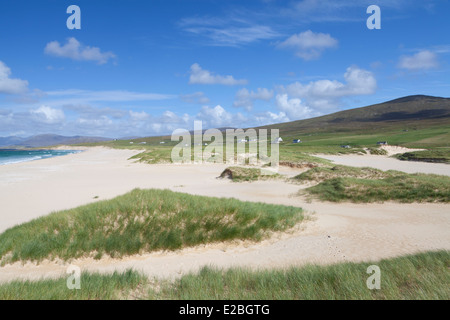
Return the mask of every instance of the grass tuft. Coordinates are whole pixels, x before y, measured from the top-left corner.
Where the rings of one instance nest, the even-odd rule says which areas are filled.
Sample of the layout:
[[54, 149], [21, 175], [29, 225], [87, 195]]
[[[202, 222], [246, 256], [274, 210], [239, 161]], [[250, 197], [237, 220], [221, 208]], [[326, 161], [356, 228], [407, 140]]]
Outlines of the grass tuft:
[[275, 179], [282, 178], [282, 175], [274, 173], [270, 174], [263, 174], [260, 168], [238, 167], [229, 167], [224, 170], [218, 178], [228, 178], [235, 182], [254, 181], [271, 179]]

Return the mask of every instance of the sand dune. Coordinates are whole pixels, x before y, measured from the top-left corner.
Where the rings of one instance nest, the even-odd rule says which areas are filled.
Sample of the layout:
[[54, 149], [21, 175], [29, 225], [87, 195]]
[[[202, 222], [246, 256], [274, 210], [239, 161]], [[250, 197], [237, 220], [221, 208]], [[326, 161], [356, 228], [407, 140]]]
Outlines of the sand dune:
[[[0, 233], [15, 225], [52, 212], [96, 201], [111, 198], [137, 188], [164, 188], [192, 194], [223, 197], [233, 197], [237, 199], [298, 206], [303, 208], [314, 218], [303, 223], [289, 233], [277, 235], [260, 243], [239, 242], [201, 246], [173, 252], [161, 252], [129, 257], [120, 260], [104, 259], [97, 261], [90, 259], [71, 261], [85, 270], [107, 272], [133, 267], [151, 276], [162, 277], [176, 277], [206, 265], [215, 265], [220, 267], [243, 266], [257, 268], [284, 267], [309, 263], [326, 264], [345, 261], [367, 261], [430, 250], [445, 249], [450, 250], [450, 206], [446, 204], [340, 204], [311, 202], [294, 195], [302, 186], [281, 181], [261, 181], [250, 183], [236, 183], [216, 178], [226, 166], [214, 164], [200, 165], [147, 165], [126, 160], [139, 151], [117, 150], [98, 147], [89, 149], [82, 153], [49, 159], [0, 167], [0, 200], [2, 204], [0, 215]], [[0, 268], [0, 282], [16, 279], [35, 279], [65, 275], [68, 263], [45, 261], [38, 265], [30, 263], [23, 265], [18, 263]], [[284, 167], [280, 173], [292, 175], [302, 170]], [[412, 162], [402, 162], [402, 168], [408, 166]]]

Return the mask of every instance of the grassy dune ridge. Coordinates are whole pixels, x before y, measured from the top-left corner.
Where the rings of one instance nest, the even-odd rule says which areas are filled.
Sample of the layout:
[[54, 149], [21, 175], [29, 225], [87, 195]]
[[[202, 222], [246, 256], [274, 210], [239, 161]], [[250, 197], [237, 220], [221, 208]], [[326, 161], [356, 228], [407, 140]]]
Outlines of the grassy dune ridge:
[[202, 244], [232, 240], [260, 240], [272, 232], [289, 229], [302, 220], [303, 216], [301, 208], [240, 201], [235, 199], [215, 198], [154, 189], [146, 190], [136, 189], [129, 193], [110, 200], [102, 201], [73, 209], [54, 213], [9, 229], [0, 235], [0, 262], [5, 263], [17, 261], [52, 259], [58, 258], [66, 260], [88, 255], [99, 259], [104, 254], [116, 257], [160, 250], [173, 250]]
[[422, 151], [408, 152], [402, 154], [396, 155], [396, 158], [400, 160], [411, 161], [418, 161], [436, 163], [445, 163], [450, 164], [450, 148], [434, 148], [434, 149]]
[[361, 203], [391, 201], [395, 201], [407, 203], [418, 202], [441, 202], [446, 203], [450, 202], [450, 177], [430, 174], [409, 174], [393, 170], [385, 171], [372, 168], [358, 168], [339, 165], [332, 167], [319, 167], [311, 169], [293, 178], [293, 180], [302, 182], [311, 181], [316, 182], [317, 185], [304, 189], [307, 193], [316, 197], [320, 200], [338, 202], [349, 201]]
[[[311, 265], [299, 267], [291, 267], [287, 269], [257, 270], [238, 268], [223, 270], [212, 267], [205, 267], [200, 272], [188, 274], [175, 281], [151, 279], [135, 271], [129, 270], [125, 272], [107, 275], [82, 273], [80, 290], [68, 290], [66, 286], [66, 278], [36, 281], [14, 281], [0, 285], [0, 299], [72, 299], [76, 300], [99, 299], [123, 299], [208, 300], [213, 299], [228, 300], [272, 300], [281, 299], [286, 300], [309, 299], [319, 300], [330, 299], [342, 300], [355, 299], [377, 300], [392, 299], [423, 299], [450, 300], [450, 292], [448, 285], [450, 281], [450, 251], [436, 251], [370, 262], [354, 263], [341, 263], [327, 266]], [[371, 265], [377, 265], [380, 269], [381, 290], [368, 290], [366, 283], [369, 276], [366, 269]]]

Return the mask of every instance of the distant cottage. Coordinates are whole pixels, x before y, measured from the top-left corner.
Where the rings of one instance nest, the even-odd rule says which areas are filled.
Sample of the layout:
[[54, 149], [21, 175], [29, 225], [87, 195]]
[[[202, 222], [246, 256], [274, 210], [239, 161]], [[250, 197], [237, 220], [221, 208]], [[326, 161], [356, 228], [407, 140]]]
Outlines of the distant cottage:
[[277, 144], [283, 141], [284, 140], [280, 137], [275, 139], [271, 142], [274, 144]]

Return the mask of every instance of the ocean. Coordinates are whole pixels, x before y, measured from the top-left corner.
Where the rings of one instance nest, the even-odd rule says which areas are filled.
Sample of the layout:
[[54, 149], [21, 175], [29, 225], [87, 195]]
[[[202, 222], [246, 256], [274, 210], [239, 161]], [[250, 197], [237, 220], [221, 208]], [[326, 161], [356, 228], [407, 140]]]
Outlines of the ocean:
[[6, 165], [8, 164], [24, 162], [49, 158], [60, 156], [63, 156], [69, 154], [78, 153], [82, 151], [68, 150], [26, 150], [4, 149], [0, 149], [0, 165]]

